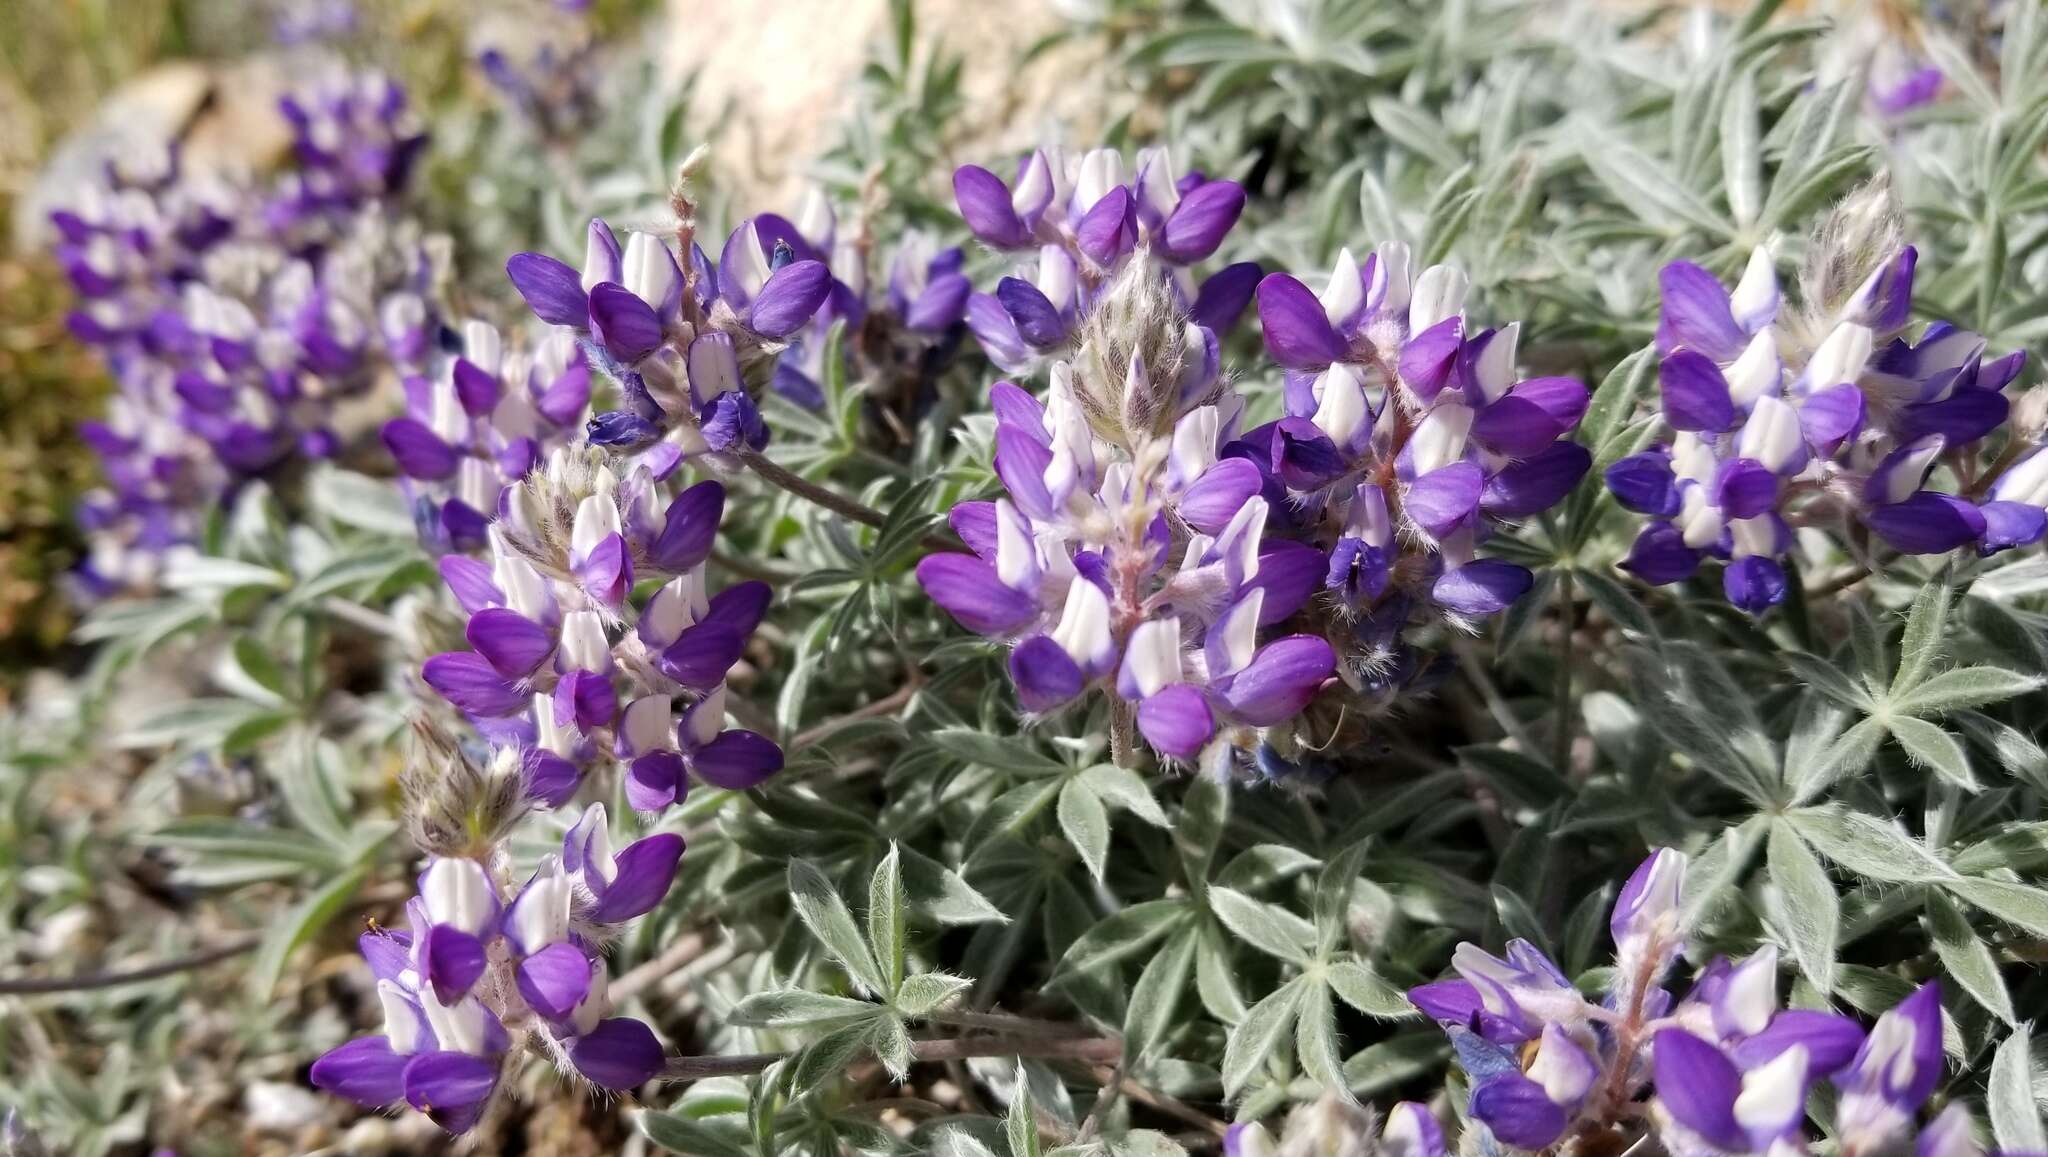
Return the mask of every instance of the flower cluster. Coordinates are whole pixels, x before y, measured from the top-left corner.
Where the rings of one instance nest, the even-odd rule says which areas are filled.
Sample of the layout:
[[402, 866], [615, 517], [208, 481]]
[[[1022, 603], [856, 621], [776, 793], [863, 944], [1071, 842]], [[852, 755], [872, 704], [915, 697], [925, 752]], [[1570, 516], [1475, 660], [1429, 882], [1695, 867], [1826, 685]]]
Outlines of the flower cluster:
[[[1593, 1134], [1615, 1127], [1646, 1089], [1653, 1094], [1650, 1116], [1667, 1151], [1684, 1155], [1801, 1153], [1808, 1095], [1822, 1079], [1832, 1080], [1840, 1094], [1835, 1135], [1842, 1152], [1889, 1152], [1911, 1137], [1916, 1115], [1942, 1073], [1941, 1014], [1937, 985], [1928, 983], [1882, 1017], [1868, 1034], [1848, 1016], [1780, 1005], [1777, 950], [1769, 944], [1738, 963], [1718, 957], [1699, 973], [1687, 995], [1674, 999], [1662, 981], [1686, 942], [1679, 904], [1687, 864], [1683, 853], [1660, 849], [1633, 874], [1616, 901], [1610, 924], [1616, 947], [1614, 976], [1604, 1001], [1590, 1002], [1542, 951], [1522, 939], [1510, 941], [1503, 958], [1463, 942], [1451, 958], [1458, 978], [1426, 984], [1408, 993], [1413, 1004], [1442, 1024], [1472, 1085], [1469, 1115], [1505, 1147], [1532, 1151], [1548, 1149], [1574, 1130]], [[1953, 1107], [1921, 1133], [1921, 1152], [1970, 1153], [1967, 1120]]]
[[556, 329], [538, 341], [531, 352], [505, 350], [502, 336], [490, 324], [472, 319], [461, 326], [462, 353], [448, 358], [435, 377], [414, 376], [406, 379], [407, 414], [385, 424], [381, 435], [402, 475], [423, 541], [435, 550], [478, 551], [486, 546], [488, 523], [499, 514], [501, 493], [579, 435], [593, 385], [587, 360], [571, 334]]
[[404, 88], [380, 72], [337, 72], [281, 99], [280, 107], [292, 131], [297, 170], [282, 175], [265, 208], [268, 227], [298, 247], [331, 241], [357, 208], [392, 197], [404, 188], [428, 140], [422, 126], [410, 109]]
[[690, 243], [686, 270], [663, 236], [631, 232], [623, 244], [603, 220], [591, 221], [583, 269], [538, 253], [518, 253], [507, 264], [508, 275], [538, 317], [577, 335], [619, 386], [627, 407], [596, 416], [588, 432], [593, 444], [640, 451], [658, 479], [667, 477], [682, 461], [703, 454], [722, 455], [761, 450], [769, 438], [756, 401], [785, 345], [816, 314], [833, 287], [830, 269], [817, 258], [799, 258], [797, 246], [807, 244], [782, 218], [766, 215], [745, 222], [730, 235], [716, 267], [696, 245]]
[[518, 1037], [536, 1046], [563, 1069], [607, 1090], [630, 1090], [659, 1074], [665, 1051], [649, 1026], [636, 1019], [612, 1016], [603, 949], [627, 923], [648, 912], [669, 892], [685, 843], [675, 833], [657, 833], [614, 852], [604, 805], [591, 804], [566, 833], [559, 854], [547, 856], [522, 886], [511, 887], [512, 867], [502, 848], [487, 840], [468, 854], [434, 854], [419, 879], [419, 895], [407, 904], [408, 931], [374, 928], [359, 938], [384, 1014], [385, 1033], [352, 1040], [316, 1060], [310, 1075], [314, 1085], [371, 1108], [407, 1103], [453, 1134], [470, 1130], [487, 1110]]
[[480, 26], [472, 46], [478, 70], [514, 114], [523, 119], [542, 140], [555, 144], [569, 144], [596, 126], [604, 110], [600, 92], [607, 65], [586, 14], [580, 6], [532, 3], [493, 13]]
[[[332, 413], [337, 399], [362, 391], [385, 372], [415, 366], [427, 355], [432, 322], [427, 302], [443, 263], [435, 243], [385, 204], [419, 148], [416, 135], [396, 143], [388, 121], [347, 115], [357, 104], [308, 96], [288, 98], [284, 104], [298, 129], [302, 167], [269, 191], [224, 175], [184, 170], [174, 152], [139, 147], [107, 167], [106, 180], [54, 215], [58, 257], [81, 301], [70, 317], [72, 333], [101, 352], [118, 386], [104, 419], [83, 424], [82, 434], [102, 457], [108, 486], [85, 497], [79, 517], [94, 542], [79, 579], [94, 596], [151, 584], [166, 552], [194, 539], [206, 511], [249, 479], [268, 475], [296, 459], [329, 456], [341, 448]], [[402, 98], [383, 80], [355, 80], [346, 91], [378, 94], [378, 108], [404, 107]]]
[[[644, 463], [620, 482], [596, 448], [579, 446], [555, 451], [546, 464], [503, 492], [498, 519], [486, 528], [490, 561], [459, 554], [444, 555], [440, 571], [467, 615], [466, 637], [474, 650], [436, 655], [422, 669], [425, 681], [469, 717], [499, 749], [497, 760], [517, 769], [529, 797], [550, 808], [569, 802], [587, 773], [615, 764], [621, 768], [628, 800], [637, 810], [659, 810], [682, 799], [691, 775], [720, 788], [743, 791], [779, 771], [784, 757], [774, 742], [752, 731], [725, 728], [726, 674], [739, 659], [772, 596], [765, 583], [747, 582], [710, 596], [704, 572], [724, 507], [723, 486], [707, 480], [661, 504], [660, 485]], [[659, 585], [637, 608], [632, 597], [637, 579]]]
[[995, 468], [1008, 496], [956, 506], [951, 524], [975, 553], [929, 555], [917, 568], [924, 590], [968, 630], [1014, 643], [1008, 666], [1027, 711], [1050, 712], [1099, 687], [1115, 693], [1121, 733], [1128, 719], [1158, 754], [1223, 774], [1263, 745], [1264, 732], [1296, 717], [1334, 670], [1335, 655], [1322, 637], [1299, 634], [1261, 641], [1305, 604], [1324, 569], [1323, 557], [1309, 546], [1266, 538], [1270, 511], [1253, 464], [1221, 453], [1235, 438], [1244, 403], [1209, 377], [1207, 392], [1190, 395], [1179, 380], [1154, 380], [1143, 353], [1132, 355], [1121, 383], [1102, 381], [1103, 357], [1053, 365], [1046, 403], [1005, 381], [991, 389], [997, 420]]
[[[1722, 586], [1731, 603], [1760, 614], [1785, 598], [1795, 527], [1841, 526], [1868, 533], [1901, 554], [1939, 554], [1974, 544], [1986, 553], [2039, 540], [2048, 528], [2048, 462], [2030, 463], [1995, 480], [1975, 478], [1976, 448], [2006, 421], [2010, 404], [2003, 391], [2020, 374], [2024, 353], [1988, 358], [1984, 338], [1942, 322], [1927, 326], [1916, 342], [1904, 336], [1911, 307], [1916, 250], [1904, 246], [1886, 255], [1844, 300], [1809, 299], [1802, 314], [1786, 309], [1769, 252], [1757, 249], [1732, 292], [1698, 265], [1675, 261], [1662, 271], [1659, 384], [1671, 441], [1621, 460], [1607, 470], [1606, 483], [1622, 506], [1651, 517], [1622, 565], [1652, 585], [1687, 580], [1709, 557], [1726, 561]], [[1963, 492], [1952, 493], [1929, 485], [1938, 467], [1945, 466]], [[1992, 501], [1976, 501], [1988, 486]]]
[[823, 406], [828, 336], [834, 325], [844, 326], [843, 356], [883, 381], [909, 374], [924, 384], [945, 367], [958, 343], [972, 286], [962, 272], [964, 253], [957, 247], [937, 248], [928, 236], [913, 232], [900, 237], [886, 264], [887, 275], [878, 288], [870, 276], [868, 247], [859, 238], [844, 236], [829, 202], [819, 190], [812, 190], [794, 222], [764, 215], [774, 235], [791, 239], [792, 253], [824, 262], [832, 272], [832, 288], [809, 325], [792, 337], [771, 381], [778, 394], [808, 409]]
[[1417, 614], [1441, 613], [1468, 618], [1499, 612], [1528, 590], [1533, 580], [1526, 568], [1476, 553], [1498, 523], [1546, 511], [1572, 490], [1592, 464], [1588, 450], [1565, 438], [1585, 412], [1589, 394], [1582, 382], [1564, 377], [1517, 379], [1518, 324], [1472, 332], [1463, 312], [1468, 280], [1452, 266], [1432, 266], [1411, 280], [1409, 250], [1398, 242], [1382, 244], [1361, 263], [1344, 250], [1320, 295], [1286, 273], [1267, 276], [1257, 288], [1266, 349], [1287, 373], [1283, 417], [1247, 434], [1243, 443], [1273, 492], [1287, 495], [1280, 509], [1290, 530], [1328, 553], [1325, 588], [1352, 618], [1365, 669], [1385, 670], [1403, 629]]
[[1212, 257], [1243, 211], [1247, 194], [1240, 184], [1194, 172], [1176, 178], [1166, 149], [1142, 150], [1127, 181], [1122, 156], [1114, 149], [1093, 149], [1076, 160], [1057, 149], [1042, 149], [1023, 160], [1011, 185], [983, 167], [964, 165], [953, 175], [956, 203], [969, 228], [984, 243], [1003, 252], [1036, 253], [1036, 264], [1029, 276], [1004, 276], [993, 294], [974, 293], [966, 303], [967, 322], [991, 360], [1007, 372], [1021, 374], [1071, 351], [1113, 284], [1134, 268], [1165, 282], [1202, 343], [1210, 345], [1234, 324], [1249, 302], [1261, 269], [1254, 263], [1232, 264], [1196, 284], [1189, 268]]

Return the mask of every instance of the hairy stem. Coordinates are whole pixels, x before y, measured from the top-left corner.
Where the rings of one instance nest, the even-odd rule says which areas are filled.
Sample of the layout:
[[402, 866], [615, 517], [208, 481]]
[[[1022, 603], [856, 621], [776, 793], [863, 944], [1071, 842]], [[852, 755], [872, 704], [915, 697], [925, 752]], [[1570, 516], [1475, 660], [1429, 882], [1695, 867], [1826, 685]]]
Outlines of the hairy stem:
[[[912, 1059], [922, 1062], [947, 1061], [987, 1057], [1009, 1057], [1079, 1061], [1098, 1064], [1114, 1063], [1122, 1054], [1122, 1041], [1112, 1037], [1082, 1036], [1063, 1038], [1041, 1037], [984, 1037], [914, 1041], [912, 1045]], [[676, 1057], [669, 1060], [660, 1079], [669, 1080], [694, 1080], [720, 1076], [743, 1076], [757, 1074], [776, 1063], [795, 1055], [789, 1051], [777, 1053]]]
[[742, 455], [742, 460], [748, 468], [769, 483], [816, 505], [868, 526], [879, 528], [887, 523], [887, 515], [856, 500], [813, 482], [777, 464], [759, 452], [749, 450]]

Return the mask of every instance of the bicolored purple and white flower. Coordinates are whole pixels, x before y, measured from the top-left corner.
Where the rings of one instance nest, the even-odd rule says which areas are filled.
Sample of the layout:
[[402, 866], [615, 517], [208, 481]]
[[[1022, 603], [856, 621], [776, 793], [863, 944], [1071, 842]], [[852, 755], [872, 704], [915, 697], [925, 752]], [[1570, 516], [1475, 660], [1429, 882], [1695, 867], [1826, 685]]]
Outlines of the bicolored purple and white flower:
[[387, 1024], [384, 1035], [356, 1039], [326, 1054], [312, 1068], [314, 1084], [371, 1108], [407, 1102], [453, 1133], [465, 1133], [479, 1119], [497, 1088], [503, 1058], [513, 1045], [513, 1034], [537, 1036], [562, 1066], [603, 1089], [628, 1091], [654, 1077], [662, 1067], [665, 1052], [650, 1028], [631, 1018], [611, 1017], [603, 947], [622, 926], [654, 909], [673, 884], [684, 844], [674, 832], [647, 836], [614, 853], [605, 808], [593, 804], [566, 833], [560, 857], [548, 856], [524, 885], [507, 899], [492, 868], [473, 858], [434, 858], [420, 879], [420, 895], [407, 905], [410, 931], [367, 933], [360, 943], [374, 973]]
[[268, 224], [281, 233], [302, 233], [306, 227], [330, 220], [335, 212], [395, 195], [404, 187], [427, 143], [427, 136], [402, 87], [384, 73], [369, 71], [357, 73], [335, 72], [283, 97], [278, 105], [292, 131], [297, 168], [282, 179], [267, 208]]
[[[1969, 499], [1928, 487], [1928, 479], [1943, 463], [1959, 461], [2005, 420], [2010, 405], [2003, 391], [2020, 373], [2023, 353], [1987, 360], [1983, 338], [1937, 322], [1914, 343], [1902, 336], [1910, 311], [1916, 253], [1910, 246], [1880, 263], [1832, 316], [1799, 316], [1785, 310], [1769, 253], [1759, 247], [1732, 292], [1701, 267], [1676, 261], [1663, 270], [1659, 380], [1664, 420], [1674, 433], [1671, 442], [1623, 459], [1607, 470], [1606, 482], [1622, 507], [1652, 517], [1633, 545], [1623, 568], [1656, 585], [1687, 580], [1708, 558], [1724, 559], [1723, 588], [1730, 601], [1758, 615], [1784, 599], [1795, 525], [1822, 525], [1845, 513], [1901, 553], [1940, 554], [1973, 543], [1990, 550], [2039, 539], [2024, 500], [1988, 513]], [[1799, 339], [1810, 332], [1825, 335], [1809, 348]]]
[[1407, 246], [1387, 242], [1360, 262], [1345, 250], [1320, 294], [1288, 274], [1269, 274], [1259, 285], [1258, 302], [1267, 350], [1286, 372], [1284, 416], [1245, 435], [1232, 452], [1254, 460], [1269, 479], [1268, 493], [1284, 493], [1291, 531], [1329, 551], [1325, 588], [1358, 623], [1361, 642], [1398, 631], [1412, 613], [1427, 608], [1465, 619], [1503, 610], [1530, 587], [1534, 577], [1519, 565], [1479, 556], [1479, 548], [1499, 523], [1539, 514], [1569, 494], [1590, 466], [1590, 453], [1566, 437], [1586, 410], [1585, 386], [1570, 378], [1516, 379], [1518, 325], [1470, 334], [1463, 310], [1468, 281], [1454, 268], [1436, 265], [1411, 280]]
[[1879, 1019], [1846, 1069], [1833, 1078], [1841, 1093], [1836, 1115], [1836, 1132], [1844, 1152], [1879, 1152], [1911, 1133], [1916, 1115], [1941, 1079], [1944, 1071], [1943, 1020], [1938, 983], [1928, 981]]
[[[718, 482], [699, 482], [660, 507], [652, 473], [641, 465], [622, 483], [586, 449], [556, 452], [547, 467], [505, 491], [502, 518], [487, 529], [491, 561], [450, 554], [440, 562], [444, 578], [469, 617], [466, 631], [472, 650], [433, 656], [422, 670], [428, 684], [469, 716], [492, 742], [517, 751], [529, 796], [548, 806], [561, 806], [591, 770], [617, 765], [633, 806], [653, 810], [680, 800], [691, 776], [723, 789], [744, 791], [781, 769], [782, 753], [773, 742], [750, 731], [724, 728], [725, 679], [765, 612], [772, 592], [757, 581], [709, 595], [703, 573], [724, 507], [724, 489]], [[658, 588], [637, 609], [630, 597], [636, 578], [659, 580]]]
[[461, 326], [462, 354], [448, 359], [436, 377], [407, 379], [407, 415], [386, 422], [381, 435], [400, 471], [425, 543], [442, 550], [474, 551], [486, 546], [488, 523], [498, 514], [502, 490], [523, 478], [555, 450], [579, 433], [591, 392], [590, 368], [573, 338], [558, 329], [542, 339], [531, 354], [506, 350], [496, 329], [474, 319]]
[[967, 322], [992, 360], [1009, 373], [1025, 373], [1071, 349], [1082, 321], [1134, 261], [1166, 279], [1181, 314], [1213, 335], [1228, 331], [1242, 313], [1260, 273], [1255, 262], [1230, 265], [1196, 284], [1189, 268], [1214, 255], [1243, 211], [1247, 196], [1241, 184], [1192, 172], [1177, 178], [1167, 149], [1141, 150], [1128, 178], [1120, 152], [1097, 148], [1076, 159], [1057, 149], [1040, 149], [1023, 160], [1012, 183], [977, 165], [962, 166], [954, 175], [955, 200], [963, 218], [979, 240], [1000, 251], [1037, 254], [1028, 276], [1004, 276], [992, 294], [976, 293], [966, 301]]
[[1269, 512], [1255, 468], [1221, 456], [1242, 405], [1233, 394], [1186, 412], [1164, 438], [1133, 456], [1096, 439], [1084, 417], [1071, 370], [1055, 369], [1045, 405], [1008, 382], [991, 389], [998, 420], [995, 468], [1007, 497], [956, 506], [951, 523], [974, 553], [929, 555], [917, 568], [923, 589], [965, 628], [1013, 644], [1008, 666], [1027, 712], [1054, 711], [1096, 690], [1110, 691], [1134, 707], [1136, 728], [1160, 755], [1223, 770], [1267, 728], [1278, 727], [1300, 713], [1331, 673], [1335, 658], [1324, 639], [1302, 634], [1261, 642], [1262, 632], [1285, 621], [1305, 603], [1323, 566], [1320, 554], [1302, 544], [1264, 541]]
[[587, 432], [593, 444], [643, 451], [661, 479], [691, 456], [761, 449], [769, 437], [755, 400], [783, 346], [816, 315], [834, 285], [828, 266], [809, 253], [809, 245], [784, 219], [766, 215], [745, 222], [730, 236], [716, 268], [694, 245], [686, 269], [664, 238], [652, 233], [630, 233], [623, 243], [603, 220], [591, 221], [583, 269], [538, 253], [520, 253], [509, 260], [506, 271], [537, 317], [586, 339], [604, 371], [619, 384], [626, 407], [592, 418]]

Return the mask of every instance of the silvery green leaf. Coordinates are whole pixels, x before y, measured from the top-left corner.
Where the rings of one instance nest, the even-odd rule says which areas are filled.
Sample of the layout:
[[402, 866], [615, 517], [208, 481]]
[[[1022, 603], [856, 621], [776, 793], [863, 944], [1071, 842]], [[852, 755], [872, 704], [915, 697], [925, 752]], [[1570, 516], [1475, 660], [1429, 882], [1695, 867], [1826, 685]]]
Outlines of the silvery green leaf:
[[1347, 1101], [1353, 1100], [1344, 1076], [1338, 1042], [1335, 1009], [1328, 986], [1304, 979], [1301, 1003], [1296, 1020], [1296, 1053], [1305, 1075], [1322, 1085], [1325, 1090]]
[[1892, 710], [1914, 715], [1936, 715], [1960, 709], [1984, 706], [2029, 693], [2040, 688], [2043, 681], [2039, 678], [1990, 666], [1975, 666], [1944, 671], [1920, 683], [1904, 694], [1889, 700], [1887, 706]]
[[1785, 817], [1805, 840], [1839, 866], [1868, 879], [1905, 883], [1937, 882], [1954, 876], [1952, 869], [1895, 826], [1862, 813], [1834, 806], [1803, 808], [1785, 813]]
[[1744, 70], [1735, 77], [1728, 90], [1722, 110], [1720, 148], [1722, 154], [1724, 190], [1733, 217], [1737, 226], [1748, 227], [1755, 222], [1760, 208], [1762, 155], [1754, 70]]
[[1409, 151], [1446, 171], [1454, 170], [1464, 163], [1464, 158], [1450, 142], [1448, 132], [1441, 122], [1411, 104], [1388, 97], [1374, 96], [1365, 102], [1374, 123], [1391, 139]]
[[292, 953], [333, 920], [353, 898], [370, 872], [370, 864], [361, 864], [331, 879], [270, 926], [251, 961], [247, 975], [247, 990], [251, 999], [261, 1004], [267, 1002]]
[[2011, 998], [1989, 949], [1954, 903], [1940, 893], [1931, 891], [1926, 895], [1925, 914], [1928, 930], [1946, 974], [1958, 983], [1983, 1007], [2009, 1025], [2015, 1022], [2015, 1014]]
[[1253, 1006], [1242, 1021], [1232, 1029], [1227, 1042], [1221, 1073], [1226, 1097], [1235, 1097], [1259, 1067], [1271, 1058], [1294, 1024], [1304, 988], [1311, 982], [1299, 977], [1286, 983]]
[[1184, 927], [1163, 946], [1146, 965], [1131, 991], [1123, 1028], [1126, 1058], [1130, 1064], [1141, 1064], [1173, 1023], [1193, 967], [1198, 931], [1196, 927]]
[[1181, 814], [1174, 828], [1175, 844], [1183, 864], [1186, 882], [1191, 889], [1199, 891], [1207, 886], [1210, 868], [1229, 813], [1229, 798], [1224, 788], [1209, 777], [1197, 777], [1190, 784], [1183, 798]]
[[905, 979], [898, 990], [895, 1005], [906, 1016], [919, 1017], [929, 1015], [972, 986], [972, 980], [940, 973], [918, 973]]
[[1217, 876], [1217, 883], [1244, 892], [1251, 892], [1283, 879], [1304, 872], [1319, 863], [1314, 856], [1286, 844], [1255, 844], [1232, 858]]
[[1323, 975], [1329, 986], [1346, 1004], [1369, 1016], [1384, 1018], [1404, 1018], [1414, 1015], [1415, 1011], [1401, 991], [1380, 977], [1363, 963], [1355, 960], [1342, 960], [1330, 964]]
[[1988, 1091], [1988, 1105], [1993, 1134], [2001, 1151], [2008, 1153], [2039, 1152], [2048, 1149], [2048, 1136], [2042, 1126], [2032, 1072], [2030, 1042], [2030, 1025], [2019, 1025], [2000, 1045], [1992, 1061]]
[[870, 882], [867, 918], [868, 942], [880, 966], [883, 986], [879, 991], [884, 997], [894, 997], [903, 977], [906, 953], [906, 933], [904, 925], [907, 903], [900, 867], [898, 846], [892, 842], [888, 853], [877, 866]]
[[201, 747], [217, 744], [236, 728], [270, 712], [261, 705], [234, 698], [200, 698], [170, 704], [154, 712], [126, 731], [115, 736], [113, 742], [123, 748], [145, 748], [178, 745]]
[[1840, 923], [1839, 899], [1825, 869], [1790, 825], [1780, 822], [1771, 824], [1768, 840], [1767, 861], [1771, 886], [1765, 893], [1767, 909], [1771, 911], [1780, 934], [1785, 936], [1803, 973], [1823, 995], [1831, 990]]
[[1005, 1113], [1005, 1133], [1010, 1152], [1008, 1157], [1038, 1157], [1041, 1151], [1039, 1134], [1027, 1076], [1020, 1061], [1018, 1068], [1014, 1094]]
[[1234, 933], [1242, 943], [1290, 963], [1306, 966], [1316, 943], [1316, 930], [1308, 921], [1275, 905], [1257, 900], [1229, 888], [1213, 887], [1208, 894], [1209, 903], [1219, 920]]
[[901, 1018], [885, 1011], [875, 1017], [869, 1027], [871, 1047], [891, 1076], [900, 1081], [905, 1077], [913, 1061], [913, 1048], [907, 1027]]
[[1078, 778], [1105, 802], [1125, 809], [1145, 822], [1161, 828], [1171, 827], [1170, 822], [1142, 777], [1132, 770], [1105, 763], [1092, 766], [1083, 771]]
[[696, 1157], [751, 1157], [753, 1151], [748, 1145], [744, 1131], [720, 1122], [697, 1120], [683, 1114], [642, 1111], [638, 1118], [639, 1129], [654, 1143], [671, 1152]]
[[1146, 946], [1167, 935], [1192, 915], [1189, 907], [1183, 900], [1162, 899], [1141, 902], [1122, 909], [1099, 922], [1071, 945], [1056, 966], [1055, 974], [1084, 973], [1108, 967], [1142, 952]]
[[308, 482], [308, 494], [313, 508], [336, 523], [393, 538], [411, 540], [419, 532], [399, 490], [388, 481], [324, 465], [314, 470]]
[[788, 1029], [822, 1025], [837, 1026], [848, 1022], [873, 1018], [880, 1010], [877, 1005], [845, 997], [793, 989], [755, 993], [744, 997], [725, 1014], [725, 1020], [732, 1025], [772, 1029]]
[[1888, 718], [1889, 730], [1915, 764], [1930, 769], [1947, 781], [1967, 791], [1976, 791], [1979, 787], [1971, 771], [1967, 755], [1962, 746], [1953, 736], [1939, 726], [1921, 719], [1901, 716]]
[[1223, 1026], [1232, 1026], [1242, 1020], [1247, 1010], [1247, 1005], [1240, 989], [1229, 943], [1220, 926], [1210, 921], [1204, 921], [1200, 928], [1197, 944], [1195, 965], [1197, 991], [1206, 1010]]
[[2022, 883], [1978, 877], [1956, 876], [1937, 881], [1952, 894], [1979, 908], [2037, 936], [2048, 935], [2048, 891]]
[[1600, 130], [1586, 126], [1580, 134], [1579, 149], [1588, 168], [1619, 202], [1644, 221], [1671, 226], [1689, 226], [1715, 237], [1725, 237], [1732, 231], [1730, 225], [1672, 174], [1666, 166], [1632, 146]]
[[166, 566], [162, 580], [165, 587], [173, 591], [214, 593], [245, 587], [282, 589], [290, 584], [290, 576], [271, 567], [224, 557], [192, 554], [173, 558]]
[[1871, 698], [1865, 689], [1852, 680], [1832, 661], [1818, 656], [1796, 652], [1785, 652], [1778, 659], [1801, 681], [1832, 700], [1861, 714], [1868, 714], [1872, 708]]
[[848, 909], [829, 880], [815, 867], [803, 860], [791, 860], [788, 870], [788, 890], [797, 914], [835, 961], [844, 967], [854, 984], [870, 996], [884, 996], [893, 992]]
[[1085, 783], [1077, 777], [1067, 781], [1059, 795], [1057, 814], [1061, 829], [1070, 845], [1074, 847], [1093, 877], [1099, 881], [1102, 877], [1110, 842], [1110, 822], [1101, 798]]
[[1909, 612], [1901, 638], [1898, 665], [1891, 682], [1888, 698], [1896, 701], [1929, 675], [1944, 653], [1946, 629], [1954, 593], [1945, 573], [1922, 585]]
[[[842, 1075], [854, 1061], [876, 1047], [876, 1023], [863, 1021], [837, 1029], [802, 1049], [784, 1065], [780, 1072], [782, 1081], [791, 1098], [802, 1098], [821, 1085]], [[907, 1037], [903, 1042], [907, 1050]]]
[[1582, 569], [1570, 573], [1579, 588], [1617, 626], [1635, 636], [1652, 636], [1656, 634], [1655, 626], [1648, 612], [1630, 589], [1602, 572]]
[[1316, 955], [1329, 956], [1347, 934], [1353, 890], [1372, 846], [1371, 838], [1358, 840], [1331, 858], [1318, 877], [1313, 902], [1313, 921], [1316, 937]]
[[1032, 776], [1061, 775], [1068, 771], [1066, 767], [1042, 755], [1033, 743], [1014, 737], [1001, 737], [966, 728], [943, 728], [929, 735], [926, 741], [932, 746], [958, 759], [999, 770], [1013, 771]]

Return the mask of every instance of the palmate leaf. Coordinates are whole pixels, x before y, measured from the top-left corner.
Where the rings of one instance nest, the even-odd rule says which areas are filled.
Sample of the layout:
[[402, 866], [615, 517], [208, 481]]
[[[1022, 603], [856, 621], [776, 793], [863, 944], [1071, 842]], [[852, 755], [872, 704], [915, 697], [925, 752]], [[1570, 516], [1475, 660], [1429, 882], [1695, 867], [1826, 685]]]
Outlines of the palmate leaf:
[[1793, 951], [1793, 956], [1809, 981], [1823, 994], [1831, 991], [1840, 925], [1840, 905], [1836, 891], [1824, 868], [1792, 826], [1780, 821], [1770, 825], [1766, 857], [1772, 886], [1766, 891], [1766, 908]]
[[893, 989], [855, 923], [851, 913], [830, 882], [817, 868], [802, 860], [792, 860], [788, 870], [788, 887], [792, 903], [800, 919], [855, 984], [871, 996], [893, 996]]

